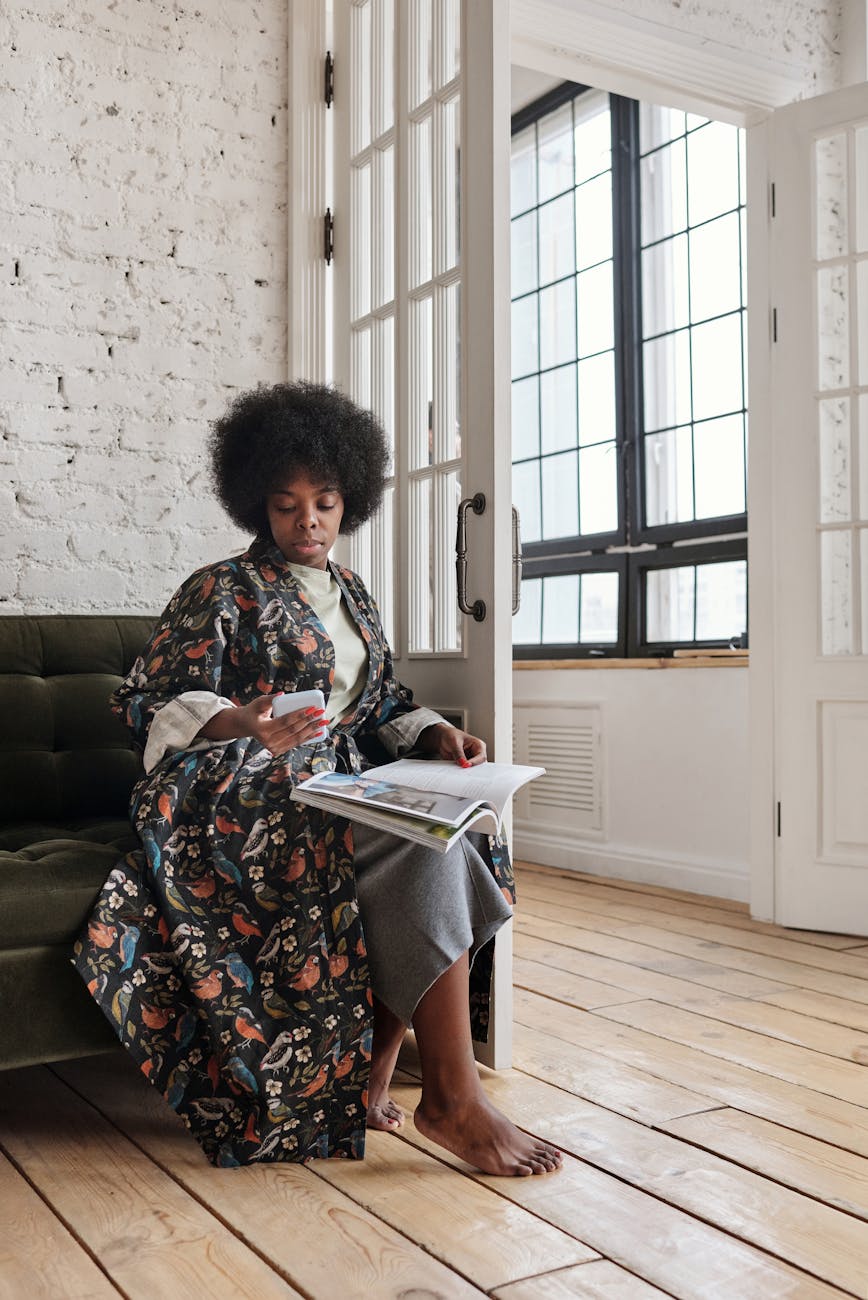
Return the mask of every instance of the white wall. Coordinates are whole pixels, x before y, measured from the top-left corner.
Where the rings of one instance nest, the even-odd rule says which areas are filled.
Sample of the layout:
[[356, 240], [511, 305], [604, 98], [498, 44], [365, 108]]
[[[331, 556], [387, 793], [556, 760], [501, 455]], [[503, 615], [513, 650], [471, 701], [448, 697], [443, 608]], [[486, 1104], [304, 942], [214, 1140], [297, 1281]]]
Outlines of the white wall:
[[803, 72], [804, 94], [817, 94], [840, 83], [842, 0], [728, 0], [727, 4], [718, 0], [606, 0], [608, 9], [656, 23], [737, 53], [762, 56], [788, 63]]
[[522, 66], [623, 94], [692, 110], [739, 124], [757, 119], [766, 109], [827, 90], [859, 77], [849, 48], [860, 41], [864, 57], [864, 0], [814, 2], [808, 0], [688, 0], [512, 0], [513, 61]]
[[516, 856], [554, 865], [746, 900], [749, 892], [749, 805], [747, 669], [725, 668], [513, 670], [514, 703], [520, 705], [550, 700], [601, 704], [604, 835], [600, 838], [559, 830], [555, 823], [540, 828], [538, 833], [515, 834]]
[[0, 611], [158, 610], [181, 578], [199, 563], [239, 549], [241, 539], [208, 494], [202, 454], [208, 423], [235, 389], [286, 377], [286, 6], [283, 0], [212, 4], [173, 0], [90, 5], [80, 0], [7, 0], [0, 14], [0, 463]]

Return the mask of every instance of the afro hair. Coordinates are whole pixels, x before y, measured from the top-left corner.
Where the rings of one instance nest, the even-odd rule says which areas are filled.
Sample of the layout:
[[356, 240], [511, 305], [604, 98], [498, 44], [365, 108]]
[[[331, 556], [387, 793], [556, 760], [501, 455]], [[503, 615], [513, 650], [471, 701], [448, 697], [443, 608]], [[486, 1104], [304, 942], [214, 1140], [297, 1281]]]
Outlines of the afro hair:
[[384, 431], [372, 413], [364, 410], [336, 389], [304, 380], [261, 387], [238, 395], [222, 417], [213, 422], [209, 444], [216, 495], [239, 528], [267, 538], [270, 534], [265, 497], [284, 484], [294, 471], [333, 482], [340, 488], [344, 503], [341, 533], [352, 533], [375, 512], [381, 500], [390, 458]]

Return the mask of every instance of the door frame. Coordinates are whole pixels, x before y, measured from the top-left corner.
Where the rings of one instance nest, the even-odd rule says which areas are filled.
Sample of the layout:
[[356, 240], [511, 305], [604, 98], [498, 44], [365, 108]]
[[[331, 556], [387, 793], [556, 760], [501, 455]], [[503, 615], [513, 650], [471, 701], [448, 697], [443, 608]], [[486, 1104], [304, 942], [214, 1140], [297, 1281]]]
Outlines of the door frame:
[[[747, 129], [748, 362], [749, 466], [750, 501], [748, 517], [750, 807], [749, 859], [751, 916], [768, 921], [774, 916], [776, 867], [775, 788], [775, 706], [772, 505], [772, 436], [769, 385], [771, 369], [771, 314], [768, 252], [771, 235], [768, 166], [768, 120], [774, 109], [804, 94], [804, 77], [782, 62], [761, 55], [736, 52], [732, 48], [601, 6], [594, 0], [573, 0], [569, 13], [551, 0], [512, 0], [512, 63], [623, 95], [707, 115]], [[848, 68], [849, 75], [868, 75], [864, 66]]]
[[[775, 108], [804, 92], [804, 72], [778, 60], [744, 52], [612, 9], [591, 0], [572, 0], [569, 11], [552, 0], [511, 0], [511, 62], [553, 76], [593, 84], [605, 90], [705, 113], [749, 129], [748, 146], [748, 299], [750, 448], [749, 575], [751, 643], [749, 678], [751, 771], [750, 822], [751, 912], [756, 917], [769, 920], [774, 914], [775, 877], [774, 792], [774, 645], [770, 598], [772, 592], [770, 415], [768, 389], [770, 366], [770, 313], [767, 259], [769, 232], [766, 118]], [[290, 375], [327, 378], [325, 282], [322, 266], [320, 215], [303, 197], [314, 190], [325, 195], [325, 182], [309, 144], [309, 130], [325, 130], [325, 107], [322, 100], [322, 61], [327, 39], [322, 0], [289, 0], [289, 38], [288, 303]], [[850, 59], [844, 73], [850, 81], [867, 77], [864, 50], [859, 60]]]

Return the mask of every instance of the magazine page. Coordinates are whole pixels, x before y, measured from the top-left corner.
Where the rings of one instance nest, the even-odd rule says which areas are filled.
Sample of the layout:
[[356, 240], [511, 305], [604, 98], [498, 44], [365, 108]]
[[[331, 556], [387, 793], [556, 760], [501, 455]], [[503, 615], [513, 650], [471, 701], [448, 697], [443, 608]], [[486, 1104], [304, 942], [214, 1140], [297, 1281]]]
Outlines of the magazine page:
[[376, 774], [384, 769], [374, 769], [362, 775], [328, 772], [308, 779], [303, 785], [306, 790], [316, 790], [317, 794], [377, 806], [430, 822], [453, 827], [461, 825], [480, 802], [478, 798], [466, 798], [385, 780]]
[[453, 762], [434, 760], [402, 759], [368, 770], [366, 776], [420, 790], [455, 795], [469, 801], [483, 801], [492, 805], [501, 819], [509, 798], [524, 784], [545, 774], [545, 768], [488, 762], [469, 768], [462, 768]]
[[[464, 827], [455, 828], [424, 821], [368, 804], [340, 800], [319, 795], [311, 789], [305, 796], [304, 789], [309, 782], [292, 790], [291, 798], [348, 820], [360, 822], [375, 829], [387, 832], [426, 846], [439, 853], [444, 853], [463, 833]], [[475, 814], [471, 814], [469, 820], [472, 824]]]

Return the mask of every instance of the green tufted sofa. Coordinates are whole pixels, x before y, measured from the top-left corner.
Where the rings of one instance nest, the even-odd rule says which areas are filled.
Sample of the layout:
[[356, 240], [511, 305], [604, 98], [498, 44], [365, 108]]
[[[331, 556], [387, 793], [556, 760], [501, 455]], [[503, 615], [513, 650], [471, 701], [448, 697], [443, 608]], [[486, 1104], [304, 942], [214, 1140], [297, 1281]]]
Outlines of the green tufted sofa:
[[130, 668], [152, 629], [154, 619], [142, 616], [21, 616], [0, 616], [0, 986], [0, 1069], [110, 1050], [118, 1041], [70, 963], [71, 946], [87, 917], [99, 890], [119, 856], [138, 843], [127, 817], [129, 793], [142, 768], [125, 727], [109, 710], [108, 697]]

